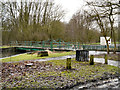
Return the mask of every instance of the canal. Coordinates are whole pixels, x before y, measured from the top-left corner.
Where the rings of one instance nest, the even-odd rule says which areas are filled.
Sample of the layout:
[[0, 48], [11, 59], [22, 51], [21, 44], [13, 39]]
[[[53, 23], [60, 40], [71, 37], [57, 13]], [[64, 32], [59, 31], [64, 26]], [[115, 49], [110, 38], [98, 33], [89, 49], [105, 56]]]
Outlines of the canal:
[[25, 53], [27, 51], [23, 50], [19, 50], [14, 47], [9, 47], [11, 48], [0, 48], [1, 53], [2, 53], [0, 57], [0, 58], [7, 57], [19, 54]]

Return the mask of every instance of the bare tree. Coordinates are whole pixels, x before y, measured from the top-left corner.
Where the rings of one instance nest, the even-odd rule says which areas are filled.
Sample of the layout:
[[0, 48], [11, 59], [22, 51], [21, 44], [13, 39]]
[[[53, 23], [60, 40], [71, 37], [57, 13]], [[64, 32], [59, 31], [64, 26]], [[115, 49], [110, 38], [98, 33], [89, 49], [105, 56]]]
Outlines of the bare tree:
[[[109, 55], [109, 46], [108, 42], [113, 36], [114, 44], [114, 54], [116, 50], [116, 43], [115, 32], [114, 28], [115, 22], [115, 18], [116, 20], [115, 15], [117, 14], [117, 10], [115, 10], [119, 7], [119, 3], [118, 5], [115, 1], [111, 0], [103, 0], [101, 1], [97, 0], [95, 3], [95, 1], [93, 2], [89, 2], [88, 0], [87, 5], [92, 9], [91, 12], [88, 12], [90, 16], [90, 18], [94, 21], [96, 21], [100, 29], [102, 34], [105, 38], [107, 46], [107, 52]], [[110, 38], [108, 39], [106, 38], [109, 33], [111, 33]]]
[[[76, 42], [87, 43], [96, 42], [99, 37], [99, 32], [95, 31], [90, 28], [92, 24], [91, 25], [91, 20], [89, 19], [88, 14], [84, 11], [78, 11], [78, 12], [74, 14], [68, 25], [67, 29], [69, 30], [67, 30], [68, 36], [68, 37], [72, 39], [70, 40]], [[96, 35], [90, 35], [94, 32]]]
[[[22, 0], [19, 2], [1, 2], [3, 7], [2, 16], [2, 26], [5, 31], [9, 29], [11, 31], [7, 33], [9, 33], [10, 37], [8, 41], [13, 40], [34, 40], [49, 39], [51, 30], [50, 32], [51, 23], [54, 21], [60, 21], [61, 19], [64, 15], [63, 11], [60, 6], [55, 5], [54, 1], [52, 0], [35, 0], [32, 2], [28, 1], [26, 2], [22, 2]], [[3, 32], [4, 33], [3, 37], [7, 37], [6, 32]]]

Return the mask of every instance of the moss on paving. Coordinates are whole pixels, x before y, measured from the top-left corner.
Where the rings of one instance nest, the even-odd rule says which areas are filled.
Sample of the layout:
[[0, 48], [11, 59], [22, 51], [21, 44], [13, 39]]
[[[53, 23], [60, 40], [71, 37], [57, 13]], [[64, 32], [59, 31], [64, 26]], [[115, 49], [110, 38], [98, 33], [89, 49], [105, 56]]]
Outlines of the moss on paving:
[[54, 60], [42, 62], [38, 62], [36, 63], [40, 65], [36, 66], [41, 68], [37, 69], [37, 68], [32, 70], [33, 67], [27, 68], [26, 74], [24, 75], [19, 76], [19, 77], [14, 75], [14, 76], [9, 75], [8, 77], [5, 77], [5, 81], [2, 82], [5, 84], [2, 84], [7, 86], [5, 87], [16, 88], [20, 88], [18, 87], [27, 88], [63, 88], [67, 86], [69, 87], [78, 83], [79, 82], [84, 82], [89, 80], [100, 79], [106, 75], [112, 75], [116, 74], [117, 71], [118, 73], [118, 68], [113, 66], [97, 63], [94, 64], [96, 65], [89, 65], [89, 62], [79, 62], [72, 59], [72, 68], [71, 70], [67, 70], [65, 69], [66, 65], [66, 60]]
[[59, 53], [52, 53], [48, 55], [50, 56], [38, 57], [37, 58], [37, 54], [22, 54], [17, 56], [5, 58], [6, 59], [2, 59], [2, 62], [12, 62], [16, 61], [29, 60], [33, 60], [46, 58], [57, 57], [69, 55], [72, 55], [76, 53], [73, 51], [69, 52], [65, 52]]

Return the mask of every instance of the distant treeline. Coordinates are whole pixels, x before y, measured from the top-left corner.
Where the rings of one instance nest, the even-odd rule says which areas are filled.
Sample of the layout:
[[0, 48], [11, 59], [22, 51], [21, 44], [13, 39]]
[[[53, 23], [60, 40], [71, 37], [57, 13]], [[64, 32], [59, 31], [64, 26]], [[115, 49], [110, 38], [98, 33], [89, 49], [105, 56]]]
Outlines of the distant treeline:
[[83, 12], [79, 12], [75, 13], [69, 22], [70, 23], [67, 23], [61, 22], [61, 20], [64, 16], [65, 15], [65, 11], [58, 5], [55, 5], [53, 1], [52, 0], [46, 1], [42, 1], [42, 0], [38, 2], [19, 2], [21, 3], [15, 2], [2, 2], [2, 41], [3, 45], [5, 45], [9, 44], [10, 41], [33, 41], [50, 40], [55, 40], [60, 39], [64, 41], [76, 42], [85, 43], [95, 43], [99, 42], [99, 37], [100, 39], [101, 34], [98, 30], [91, 28], [93, 23], [92, 22], [88, 17], [87, 13]]

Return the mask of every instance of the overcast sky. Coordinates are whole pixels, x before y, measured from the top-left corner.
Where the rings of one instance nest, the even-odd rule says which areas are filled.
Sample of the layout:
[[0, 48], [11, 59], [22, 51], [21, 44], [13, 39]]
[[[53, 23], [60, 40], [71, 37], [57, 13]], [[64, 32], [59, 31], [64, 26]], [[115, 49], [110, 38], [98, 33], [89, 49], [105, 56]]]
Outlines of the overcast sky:
[[54, 0], [56, 4], [60, 4], [63, 8], [65, 10], [66, 14], [63, 20], [62, 21], [68, 22], [71, 18], [74, 13], [78, 11], [76, 10], [78, 10], [83, 6], [84, 2], [84, 0]]

